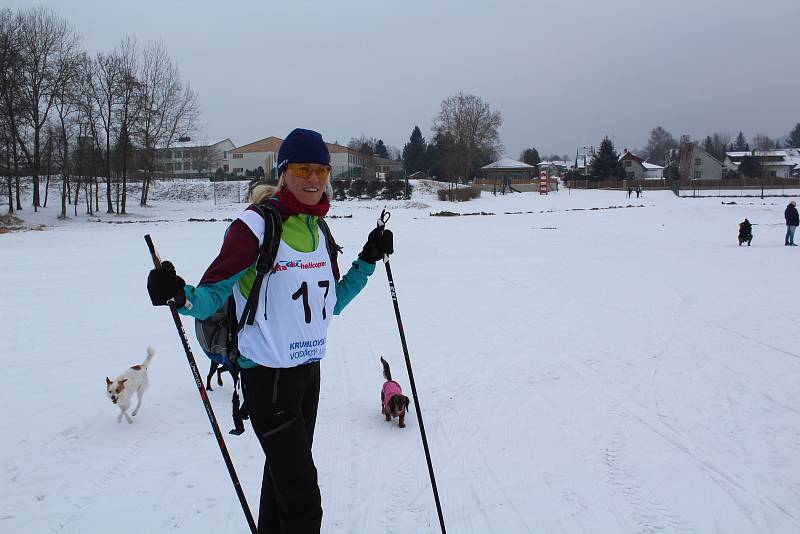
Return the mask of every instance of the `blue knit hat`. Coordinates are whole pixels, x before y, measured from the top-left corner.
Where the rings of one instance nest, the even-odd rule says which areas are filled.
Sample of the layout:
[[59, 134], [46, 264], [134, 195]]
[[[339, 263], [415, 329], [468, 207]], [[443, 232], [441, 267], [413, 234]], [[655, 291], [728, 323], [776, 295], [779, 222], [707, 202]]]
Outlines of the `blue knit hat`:
[[327, 146], [322, 137], [318, 132], [311, 130], [296, 128], [286, 137], [279, 148], [277, 170], [279, 176], [285, 171], [289, 163], [311, 163], [325, 165], [330, 165], [330, 155]]

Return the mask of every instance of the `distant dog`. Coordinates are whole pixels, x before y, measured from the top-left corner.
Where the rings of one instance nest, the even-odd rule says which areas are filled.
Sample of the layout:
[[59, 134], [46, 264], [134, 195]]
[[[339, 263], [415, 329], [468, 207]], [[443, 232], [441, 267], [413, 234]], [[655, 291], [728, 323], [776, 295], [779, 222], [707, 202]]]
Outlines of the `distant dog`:
[[386, 380], [382, 387], [381, 396], [382, 414], [384, 414], [386, 421], [391, 421], [393, 417], [399, 417], [399, 427], [404, 429], [405, 425], [404, 419], [409, 403], [408, 397], [402, 394], [402, 390], [399, 384], [392, 380], [389, 364], [382, 356], [380, 359], [383, 366], [383, 373]]
[[738, 238], [739, 246], [746, 242], [749, 247], [753, 238], [752, 231], [752, 224], [746, 219], [739, 225], [739, 229]]
[[[123, 415], [129, 423], [133, 422], [132, 416], [136, 416], [141, 406], [144, 392], [148, 386], [148, 382], [147, 369], [154, 355], [154, 351], [151, 347], [147, 347], [147, 355], [143, 363], [132, 366], [120, 375], [113, 381], [106, 377], [107, 394], [113, 404], [117, 405], [120, 409], [120, 413], [117, 417], [117, 422], [121, 422]], [[138, 402], [135, 408], [129, 416], [128, 411], [132, 403], [134, 394], [138, 396]]]

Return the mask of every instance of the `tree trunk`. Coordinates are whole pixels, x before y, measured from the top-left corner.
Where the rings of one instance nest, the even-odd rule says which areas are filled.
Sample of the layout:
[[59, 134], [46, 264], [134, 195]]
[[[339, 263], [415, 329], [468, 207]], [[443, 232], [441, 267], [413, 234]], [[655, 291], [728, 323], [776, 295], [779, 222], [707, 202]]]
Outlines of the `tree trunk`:
[[8, 200], [9, 214], [14, 214], [14, 209], [12, 187], [13, 179], [12, 181], [11, 167], [10, 152], [11, 152], [8, 140], [6, 140], [5, 147], [5, 167], [7, 172], [7, 176]]
[[114, 213], [113, 203], [112, 202], [111, 189], [110, 156], [110, 133], [107, 133], [106, 146], [106, 187], [107, 209], [107, 213], [110, 214]]
[[36, 126], [34, 128], [34, 145], [33, 178], [33, 202], [34, 212], [38, 211], [38, 207], [41, 205], [40, 201], [39, 178], [41, 158], [40, 149], [40, 128]]
[[48, 167], [48, 173], [46, 177], [45, 191], [44, 198], [43, 207], [47, 207], [47, 201], [49, 192], [50, 172]]
[[74, 214], [77, 218], [77, 208], [79, 201], [79, 197], [81, 182], [80, 175], [78, 175], [75, 180], [76, 182], [75, 196], [74, 207]]
[[98, 177], [96, 176], [94, 177], [95, 199], [95, 211], [99, 213], [99, 188]]
[[66, 174], [62, 171], [62, 181], [61, 204], [61, 213], [59, 216], [60, 219], [66, 219], [67, 192], [68, 188], [68, 182]]
[[14, 143], [12, 152], [16, 190], [16, 207], [17, 211], [22, 210], [21, 196], [20, 191], [20, 185], [19, 168], [18, 161], [19, 159], [16, 146], [16, 143]]

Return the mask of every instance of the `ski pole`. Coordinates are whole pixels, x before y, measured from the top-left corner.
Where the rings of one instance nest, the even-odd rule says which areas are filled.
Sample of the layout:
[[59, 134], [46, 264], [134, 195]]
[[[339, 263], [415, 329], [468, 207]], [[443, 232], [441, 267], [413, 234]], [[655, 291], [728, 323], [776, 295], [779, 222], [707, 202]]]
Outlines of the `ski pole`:
[[[446, 534], [445, 526], [432, 464], [423, 421], [422, 413], [418, 397], [409, 354], [403, 328], [388, 255], [384, 255], [383, 260], [387, 275], [391, 297], [393, 302], [395, 314], [404, 355], [413, 397], [419, 423], [420, 432], [427, 463], [430, 478], [442, 534]], [[383, 230], [390, 217], [390, 213], [384, 209], [378, 219], [377, 227]]]
[[[169, 300], [168, 304], [177, 330], [185, 351], [189, 365], [221, 452], [252, 534], [257, 534], [257, 527], [250, 510], [240, 483], [214, 414], [212, 406], [206, 393], [205, 388], [181, 321], [173, 300]], [[155, 268], [161, 270], [161, 261], [150, 236], [145, 234], [144, 238], [148, 246]]]

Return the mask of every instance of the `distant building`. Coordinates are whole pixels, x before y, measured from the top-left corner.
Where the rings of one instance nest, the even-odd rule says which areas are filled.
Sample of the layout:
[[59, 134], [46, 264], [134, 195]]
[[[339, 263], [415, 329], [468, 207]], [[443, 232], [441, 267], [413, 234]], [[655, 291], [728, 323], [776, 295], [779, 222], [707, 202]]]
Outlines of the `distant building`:
[[721, 180], [723, 173], [723, 164], [697, 145], [693, 143], [689, 143], [683, 142], [680, 148], [678, 168], [678, 177], [681, 182], [688, 182], [694, 180]]
[[650, 163], [627, 150], [618, 158], [623, 165], [625, 172], [626, 179], [638, 181], [641, 180], [661, 180], [664, 176], [664, 167]]
[[664, 173], [665, 167], [644, 161], [642, 164], [645, 170], [644, 175], [644, 180], [660, 180], [664, 179]]
[[744, 157], [755, 157], [760, 163], [763, 177], [771, 177], [788, 178], [800, 171], [800, 149], [792, 148], [762, 151], [757, 150], [745, 151], [727, 152], [724, 163], [725, 168], [733, 171], [737, 171]]
[[157, 166], [160, 172], [185, 177], [193, 175], [211, 176], [219, 167], [226, 171], [226, 154], [236, 147], [229, 138], [210, 140], [194, 140], [189, 137], [182, 137], [168, 148], [156, 148], [156, 155]]
[[640, 181], [644, 179], [645, 173], [644, 160], [632, 153], [626, 150], [619, 158], [619, 160], [622, 164], [625, 172], [625, 176], [626, 180]]
[[[331, 157], [332, 174], [333, 178], [356, 178], [363, 177], [369, 179], [375, 178], [375, 173], [387, 173], [402, 169], [402, 162], [364, 154], [351, 148], [334, 143], [326, 143]], [[283, 139], [272, 136], [244, 145], [231, 151], [229, 155], [230, 163], [230, 173], [243, 175], [248, 171], [255, 171], [258, 167], [262, 167], [266, 176], [270, 176], [271, 172], [276, 173], [278, 154]]]
[[547, 161], [540, 161], [538, 166], [540, 171], [547, 171], [549, 176], [560, 176], [564, 174], [571, 166], [572, 162], [560, 160], [549, 160]]
[[[482, 167], [486, 180], [496, 180], [501, 181], [506, 178], [510, 183], [514, 183], [514, 180], [527, 183], [532, 181], [536, 172], [536, 168], [523, 162], [507, 158], [504, 158]], [[539, 176], [536, 176], [537, 181]]]

